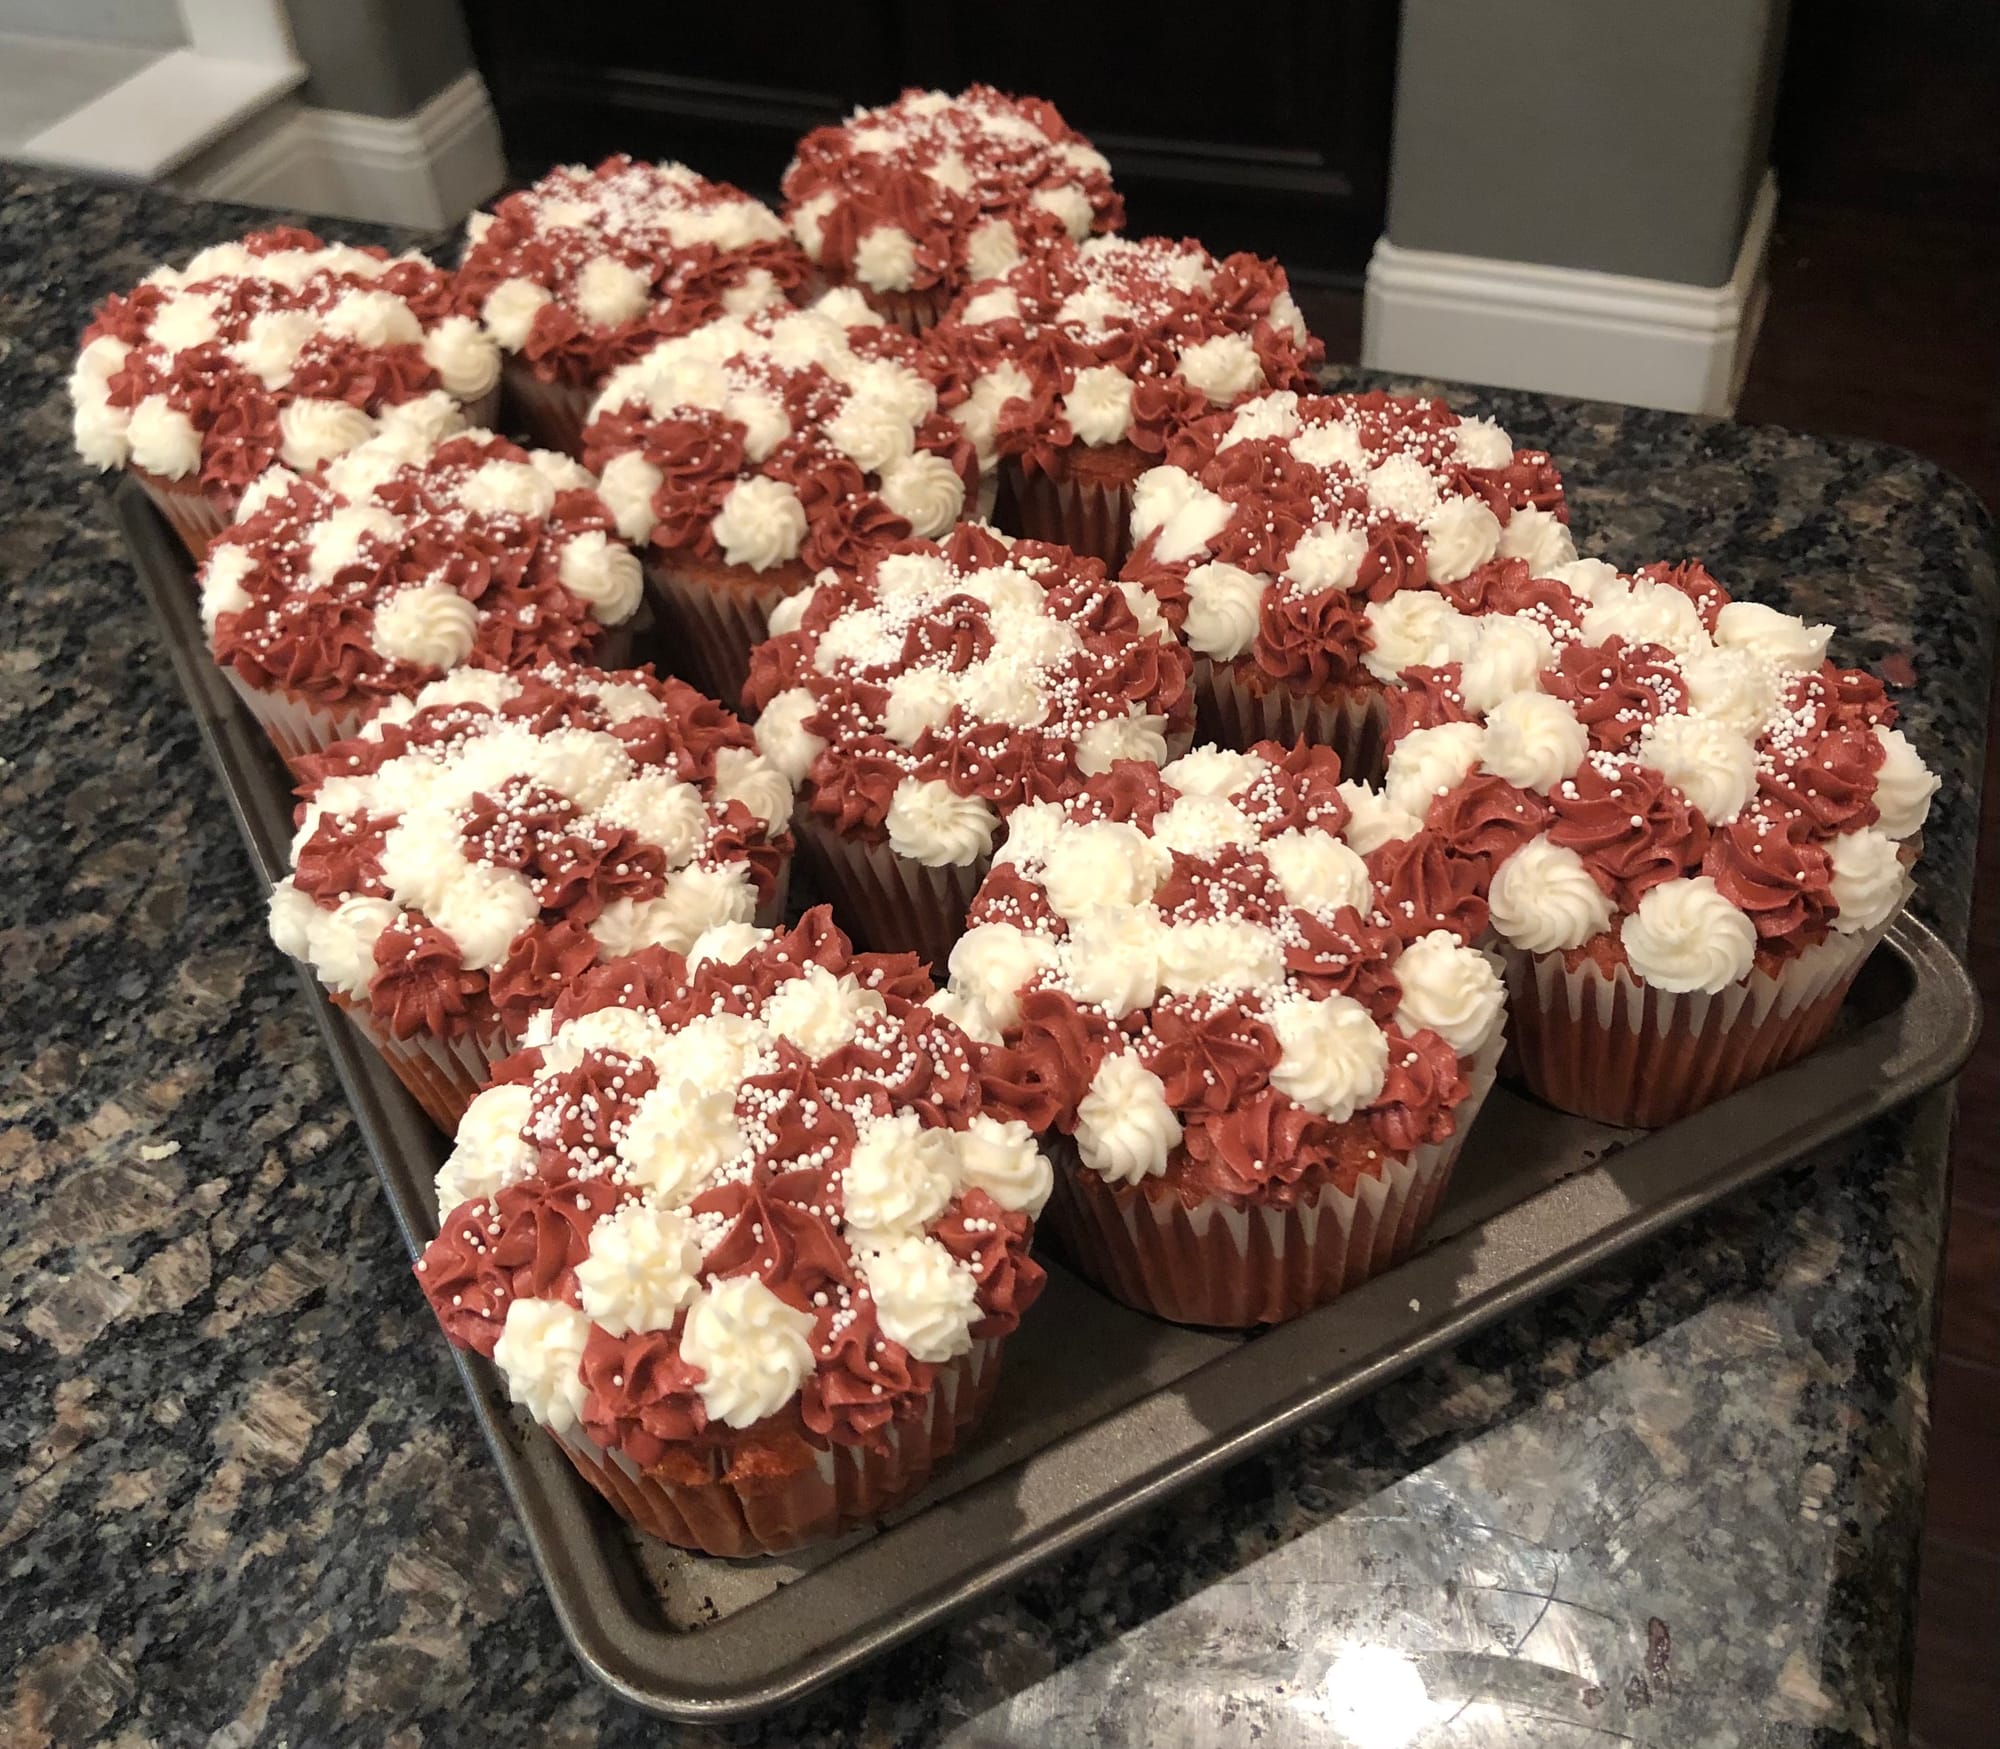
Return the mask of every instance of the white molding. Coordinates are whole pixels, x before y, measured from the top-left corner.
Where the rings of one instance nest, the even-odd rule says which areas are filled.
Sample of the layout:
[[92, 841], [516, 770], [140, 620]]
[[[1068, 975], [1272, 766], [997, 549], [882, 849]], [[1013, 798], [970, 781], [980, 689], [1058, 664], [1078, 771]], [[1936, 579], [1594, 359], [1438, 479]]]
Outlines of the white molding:
[[497, 122], [485, 87], [477, 72], [468, 72], [409, 116], [389, 119], [293, 105], [276, 123], [228, 143], [193, 170], [181, 185], [206, 197], [434, 230], [452, 226], [503, 186], [506, 173]]
[[283, 0], [177, 0], [187, 45], [198, 54], [233, 60], [270, 63], [293, 63], [298, 58]]
[[1776, 179], [1768, 171], [1755, 197], [1731, 279], [1713, 288], [1544, 265], [1400, 247], [1383, 236], [1374, 249], [1366, 280], [1362, 363], [1398, 374], [1433, 377], [1700, 413], [1727, 414], [1733, 409], [1754, 345], [1765, 302], [1764, 264], [1776, 207]]

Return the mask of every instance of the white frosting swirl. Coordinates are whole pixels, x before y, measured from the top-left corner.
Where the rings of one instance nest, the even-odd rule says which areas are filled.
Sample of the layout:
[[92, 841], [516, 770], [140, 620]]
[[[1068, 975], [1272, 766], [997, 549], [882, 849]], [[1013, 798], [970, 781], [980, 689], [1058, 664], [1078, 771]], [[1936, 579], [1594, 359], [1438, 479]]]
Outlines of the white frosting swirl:
[[475, 606], [447, 584], [426, 582], [397, 590], [377, 607], [370, 632], [373, 647], [388, 660], [446, 669], [456, 666], [468, 657], [476, 640], [478, 616]]
[[1410, 731], [1397, 744], [1388, 758], [1383, 788], [1389, 803], [1421, 818], [1434, 801], [1456, 787], [1480, 763], [1486, 732], [1477, 722], [1451, 722]]
[[474, 401], [490, 392], [499, 380], [501, 364], [498, 348], [473, 319], [463, 315], [446, 316], [423, 338], [422, 353], [451, 396], [461, 401]]
[[1166, 928], [1160, 912], [1148, 903], [1103, 906], [1087, 910], [1071, 922], [1061, 953], [1063, 987], [1080, 1002], [1096, 1004], [1112, 1015], [1123, 1016], [1150, 1005], [1162, 984], [1161, 954], [1166, 941]]
[[883, 224], [874, 226], [857, 240], [853, 254], [854, 274], [863, 284], [878, 292], [908, 291], [915, 282], [916, 256], [914, 239], [901, 227]]
[[1734, 820], [1757, 792], [1756, 753], [1750, 741], [1733, 727], [1700, 715], [1662, 714], [1650, 722], [1639, 741], [1638, 758], [1680, 789], [1712, 825], [1725, 825]]
[[1280, 1057], [1269, 1074], [1273, 1088], [1333, 1122], [1344, 1122], [1381, 1095], [1386, 1074], [1388, 1038], [1363, 1006], [1347, 997], [1335, 994], [1319, 1000], [1300, 997], [1273, 1005], [1266, 1017], [1280, 1044]]
[[761, 572], [795, 558], [808, 527], [804, 508], [791, 484], [761, 476], [752, 476], [733, 483], [711, 523], [711, 530], [722, 549], [724, 562]]
[[1492, 925], [1510, 944], [1532, 953], [1548, 953], [1579, 947], [1611, 926], [1611, 904], [1577, 853], [1540, 835], [1517, 848], [1494, 871], [1489, 894]]
[[1075, 1140], [1082, 1165], [1110, 1181], [1129, 1184], [1162, 1174], [1182, 1137], [1182, 1125], [1167, 1102], [1163, 1081], [1132, 1051], [1117, 1051], [1105, 1057], [1078, 1106]]
[[813, 1366], [810, 1315], [783, 1302], [754, 1274], [714, 1281], [697, 1295], [687, 1313], [680, 1341], [680, 1356], [705, 1374], [697, 1389], [709, 1417], [735, 1429], [749, 1427], [780, 1409], [792, 1398]]
[[1188, 602], [1183, 631], [1187, 642], [1194, 651], [1221, 660], [1231, 660], [1246, 653], [1256, 640], [1266, 580], [1234, 565], [1212, 561], [1194, 568], [1187, 575]]
[[1441, 1036], [1462, 1058], [1474, 1056], [1491, 1038], [1503, 1017], [1505, 989], [1485, 954], [1463, 944], [1447, 930], [1430, 931], [1406, 947], [1393, 968], [1402, 991], [1395, 1023], [1407, 1034], [1426, 1027]]
[[795, 784], [801, 782], [827, 743], [805, 727], [806, 720], [818, 714], [819, 704], [807, 687], [793, 687], [773, 697], [756, 720], [755, 733], [759, 749], [783, 775]]
[[756, 751], [738, 748], [722, 748], [717, 751], [714, 796], [719, 803], [737, 799], [774, 833], [783, 830], [791, 818], [793, 803], [793, 787], [775, 763]]
[[928, 453], [910, 455], [889, 465], [881, 474], [879, 495], [886, 506], [911, 524], [914, 535], [927, 538], [942, 536], [957, 521], [964, 506], [964, 484], [955, 467], [945, 456]]
[[524, 346], [534, 322], [542, 307], [553, 300], [547, 289], [527, 279], [514, 278], [500, 282], [481, 305], [481, 316], [487, 330], [498, 343], [508, 351], [517, 352]]
[[490, 1200], [502, 1190], [534, 1174], [538, 1158], [537, 1149], [523, 1138], [532, 1107], [532, 1089], [520, 1083], [501, 1083], [484, 1088], [468, 1105], [455, 1133], [452, 1151], [439, 1171], [435, 1182], [438, 1213], [443, 1219], [464, 1202]]
[[1057, 947], [1045, 937], [1002, 923], [981, 923], [967, 930], [953, 947], [948, 961], [951, 986], [962, 995], [976, 998], [995, 1025], [1003, 1030], [1017, 1024], [1019, 1016], [1018, 996], [1031, 980], [1057, 963]]
[[1325, 916], [1350, 905], [1365, 916], [1373, 906], [1373, 884], [1366, 864], [1357, 851], [1337, 837], [1323, 830], [1293, 828], [1264, 840], [1259, 848], [1290, 904]]
[[842, 1177], [844, 1219], [849, 1228], [883, 1234], [920, 1229], [938, 1218], [957, 1191], [957, 1147], [952, 1131], [925, 1127], [915, 1111], [904, 1110], [861, 1127]]
[[1103, 447], [1123, 441], [1131, 427], [1133, 387], [1132, 379], [1113, 365], [1088, 366], [1076, 373], [1071, 389], [1063, 397], [1064, 415], [1077, 438], [1090, 447]]
[[1633, 972], [1644, 981], [1672, 993], [1717, 992], [1747, 977], [1754, 963], [1757, 931], [1749, 916], [1723, 896], [1710, 877], [1670, 878], [1648, 890], [1621, 925], [1621, 940]]
[[186, 413], [172, 406], [162, 395], [150, 395], [141, 400], [132, 410], [124, 432], [132, 462], [146, 471], [166, 479], [183, 479], [200, 468], [202, 446], [200, 435]]
[[506, 1381], [511, 1400], [525, 1407], [537, 1422], [560, 1435], [578, 1424], [587, 1395], [579, 1369], [591, 1322], [584, 1313], [563, 1302], [529, 1297], [511, 1300], [492, 1357]]
[[1533, 508], [1515, 509], [1502, 530], [1498, 551], [1499, 556], [1526, 559], [1534, 576], [1548, 576], [1555, 568], [1573, 562], [1577, 556], [1569, 529], [1551, 512]]
[[1523, 691], [1500, 701], [1487, 715], [1481, 762], [1485, 770], [1518, 787], [1546, 794], [1577, 769], [1589, 748], [1588, 732], [1565, 701], [1541, 692]]
[[1713, 637], [1716, 645], [1725, 649], [1746, 649], [1788, 672], [1813, 672], [1822, 665], [1833, 629], [1830, 625], [1809, 625], [1797, 617], [1751, 601], [1738, 600], [1727, 603], [1718, 611]]
[[1460, 693], [1469, 709], [1484, 714], [1511, 696], [1535, 689], [1538, 675], [1555, 662], [1554, 640], [1543, 626], [1532, 619], [1497, 614], [1474, 617], [1470, 651], [1461, 657]]
[[1477, 631], [1476, 623], [1440, 596], [1422, 590], [1401, 590], [1382, 602], [1370, 602], [1364, 610], [1374, 645], [1362, 656], [1367, 669], [1379, 680], [1392, 683], [1404, 669], [1416, 666], [1442, 667], [1468, 653]]
[[1076, 756], [1079, 771], [1086, 776], [1099, 775], [1121, 760], [1137, 760], [1157, 765], [1165, 760], [1167, 753], [1166, 730], [1167, 718], [1133, 707], [1125, 715], [1103, 719], [1087, 726], [1077, 740]]
[[972, 1118], [967, 1128], [955, 1135], [958, 1180], [965, 1189], [982, 1189], [1006, 1210], [1038, 1217], [1052, 1189], [1053, 1173], [1049, 1163], [1039, 1150], [1034, 1132], [1019, 1120], [1000, 1120], [981, 1112]]
[[934, 1239], [915, 1233], [860, 1235], [854, 1254], [874, 1302], [881, 1331], [919, 1360], [939, 1365], [970, 1351], [970, 1325], [979, 1318], [976, 1277]]
[[587, 530], [573, 537], [561, 550], [558, 573], [561, 585], [591, 605], [594, 617], [604, 625], [621, 624], [635, 612], [643, 592], [643, 576], [639, 561], [629, 548], [610, 540], [601, 530]]
[[575, 1269], [582, 1309], [594, 1323], [613, 1336], [668, 1329], [698, 1292], [701, 1251], [688, 1217], [682, 1210], [656, 1208], [638, 1200], [624, 1204], [597, 1222], [590, 1231], [589, 1254]]
[[1226, 406], [1265, 384], [1263, 369], [1250, 336], [1243, 334], [1219, 334], [1183, 349], [1177, 367], [1178, 374], [1217, 406]]
[[1836, 933], [1849, 934], [1872, 929], [1888, 918], [1903, 902], [1912, 884], [1901, 860], [1895, 839], [1874, 828], [1864, 828], [1834, 837], [1827, 846], [1831, 864], [1830, 893], [1838, 909], [1832, 925]]
[[1482, 500], [1475, 498], [1453, 498], [1440, 503], [1419, 525], [1425, 540], [1428, 576], [1435, 584], [1458, 581], [1495, 556], [1502, 531], [1498, 519]]
[[1385, 794], [1355, 780], [1346, 780], [1337, 787], [1349, 809], [1350, 817], [1341, 836], [1355, 851], [1365, 856], [1387, 843], [1410, 838], [1423, 828], [1422, 819], [1390, 800]]
[[933, 867], [969, 865], [990, 854], [1000, 819], [990, 803], [980, 797], [960, 795], [942, 780], [905, 777], [892, 795], [884, 820], [890, 847], [896, 854]]
[[1932, 798], [1940, 786], [1940, 779], [1927, 768], [1918, 752], [1899, 729], [1878, 726], [1873, 733], [1884, 749], [1884, 760], [1877, 772], [1873, 798], [1879, 813], [1878, 828], [1893, 839], [1905, 839], [1920, 831], [1927, 818]]
[[638, 543], [646, 541], [655, 526], [654, 497], [663, 482], [663, 475], [637, 451], [628, 451], [612, 457], [605, 465], [598, 484], [599, 495], [613, 514], [619, 532], [626, 540]]
[[322, 463], [368, 440], [375, 432], [375, 423], [366, 412], [344, 401], [305, 398], [283, 407], [279, 415], [282, 460], [302, 472], [310, 472]]

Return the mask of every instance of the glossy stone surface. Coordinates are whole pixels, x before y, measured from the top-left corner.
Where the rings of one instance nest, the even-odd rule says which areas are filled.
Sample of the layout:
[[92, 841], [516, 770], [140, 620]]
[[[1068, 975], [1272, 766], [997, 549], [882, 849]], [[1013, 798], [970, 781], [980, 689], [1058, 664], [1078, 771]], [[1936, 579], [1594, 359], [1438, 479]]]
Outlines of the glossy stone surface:
[[[71, 456], [63, 377], [93, 301], [254, 221], [240, 209], [0, 170], [0, 388], [13, 458], [0, 524], [0, 1416], [8, 1489], [0, 1501], [0, 1734], [11, 1744], [621, 1744], [659, 1741], [662, 1728], [598, 1691], [575, 1665], [546, 1604], [288, 968], [266, 941], [252, 875], [123, 555], [105, 490]], [[1949, 1110], [1939, 1095], [1625, 1260], [1016, 1588], [983, 1613], [756, 1725], [675, 1734], [684, 1743], [1522, 1743], [1894, 1740], [1904, 1707]], [[1956, 943], [1965, 936], [1996, 589], [1984, 512], [1953, 480], [1902, 452], [1624, 409], [1455, 392], [1563, 463], [1581, 549], [1626, 562], [1698, 554], [1734, 589], [1843, 626], [1834, 652], [1883, 674], [1944, 786], [1926, 833], [1921, 911]]]

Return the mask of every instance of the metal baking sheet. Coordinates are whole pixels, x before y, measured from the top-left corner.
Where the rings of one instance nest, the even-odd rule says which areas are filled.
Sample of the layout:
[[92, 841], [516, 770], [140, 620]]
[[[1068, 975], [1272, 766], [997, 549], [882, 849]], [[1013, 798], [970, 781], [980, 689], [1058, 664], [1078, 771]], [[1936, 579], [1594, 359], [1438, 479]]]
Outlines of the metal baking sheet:
[[[932, 1626], [1020, 1575], [1315, 1417], [1349, 1402], [1512, 1310], [1954, 1074], [1972, 1050], [1979, 1010], [1966, 972], [1930, 930], [1905, 916], [1863, 972], [1835, 1037], [1811, 1058], [1696, 1116], [1649, 1136], [1570, 1118], [1498, 1088], [1479, 1119], [1424, 1249], [1404, 1265], [1302, 1319], [1249, 1336], [1173, 1328], [1114, 1304], [1050, 1259], [1047, 1294], [1010, 1342], [993, 1410], [928, 1489], [877, 1525], [796, 1557], [730, 1562], [677, 1550], [632, 1533], [514, 1408], [487, 1361], [453, 1353], [562, 1628], [587, 1670], [630, 1703], [674, 1719], [724, 1721], [779, 1705]], [[189, 560], [141, 491], [128, 484], [117, 506], [146, 592], [261, 879], [284, 874], [292, 808], [289, 776], [205, 652]], [[368, 1045], [302, 968], [303, 982], [411, 1255], [435, 1232], [433, 1179], [446, 1143]]]

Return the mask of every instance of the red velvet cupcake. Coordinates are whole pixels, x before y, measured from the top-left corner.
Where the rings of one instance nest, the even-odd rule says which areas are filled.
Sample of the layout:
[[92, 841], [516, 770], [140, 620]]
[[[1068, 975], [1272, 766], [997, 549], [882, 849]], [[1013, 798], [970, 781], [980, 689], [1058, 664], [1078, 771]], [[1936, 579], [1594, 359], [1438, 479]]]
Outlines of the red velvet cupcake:
[[1490, 421], [1462, 418], [1438, 401], [1367, 395], [1270, 395], [1181, 429], [1167, 444], [1163, 463], [1136, 484], [1130, 526], [1132, 553], [1121, 574], [1150, 588], [1195, 655], [1201, 734], [1240, 749], [1267, 737], [1330, 744], [1357, 778], [1378, 776], [1388, 719], [1383, 686], [1409, 668], [1462, 661], [1472, 654], [1438, 636], [1461, 592], [1486, 578], [1494, 561], [1515, 561], [1523, 583], [1573, 559], [1560, 480], [1545, 453], [1519, 449]]
[[978, 478], [973, 451], [953, 422], [939, 414], [919, 346], [849, 292], [832, 292], [808, 310], [724, 317], [662, 344], [611, 376], [593, 410], [584, 450], [626, 537], [645, 548], [662, 620], [663, 657], [671, 666], [732, 706], [740, 698], [750, 648], [763, 638], [773, 608], [827, 566], [851, 572], [871, 553], [910, 536], [942, 536], [975, 501]]
[[129, 294], [107, 298], [88, 327], [70, 385], [78, 452], [97, 468], [126, 467], [141, 483], [198, 560], [229, 520], [243, 491], [275, 463], [306, 472], [373, 437], [383, 411], [441, 389], [465, 405], [476, 423], [490, 420], [499, 373], [498, 352], [474, 320], [456, 312], [452, 280], [420, 255], [324, 244], [309, 231], [276, 228], [203, 250], [182, 271], [163, 266]]
[[932, 340], [943, 405], [975, 441], [984, 466], [999, 462], [999, 520], [1014, 533], [1064, 544], [1115, 565], [1126, 556], [1134, 480], [1161, 460], [1170, 437], [1185, 424], [1272, 390], [1310, 389], [1324, 348], [1308, 334], [1280, 266], [1245, 253], [1217, 260], [1192, 241], [1108, 237], [1045, 251], [959, 300]]
[[646, 163], [616, 154], [594, 168], [561, 166], [467, 222], [468, 245], [456, 279], [461, 299], [505, 351], [504, 383], [511, 414], [536, 441], [580, 456], [582, 428], [592, 400], [606, 377], [659, 343], [722, 317], [787, 302], [809, 277], [810, 267], [784, 223], [769, 208], [728, 184], [711, 182], [678, 163]]
[[271, 893], [271, 929], [278, 946], [306, 961], [446, 1133], [532, 1016], [593, 965], [652, 945], [684, 949], [710, 926], [781, 916], [789, 851], [790, 785], [755, 750], [750, 732], [705, 696], [641, 670], [610, 673], [565, 663], [514, 674], [462, 667], [411, 697], [390, 699], [357, 736], [303, 761], [302, 806], [289, 875]]
[[275, 468], [245, 492], [236, 523], [214, 542], [198, 577], [210, 646], [229, 681], [287, 759], [294, 762], [355, 734], [381, 699], [410, 695], [454, 668], [525, 669], [574, 658], [621, 668], [631, 661], [629, 628], [643, 597], [641, 570], [587, 472], [565, 455], [524, 449], [487, 431], [466, 431], [455, 402], [439, 394], [384, 410], [377, 435], [307, 479]]
[[1179, 1322], [1240, 1327], [1298, 1316], [1408, 1256], [1442, 1198], [1461, 1144], [1491, 1083], [1503, 1036], [1503, 986], [1475, 941], [1487, 921], [1472, 870], [1434, 836], [1367, 859], [1342, 837], [1352, 823], [1337, 756], [1325, 748], [1265, 745], [1246, 753], [1203, 747], [1163, 769], [1120, 763], [1068, 800], [1020, 809], [951, 959], [950, 1000], [968, 1027], [1006, 1040], [987, 1071], [988, 1095], [1046, 1134], [1058, 1175], [1047, 1223], [1079, 1266], [1122, 1302]]
[[1730, 596], [1699, 564], [1649, 566], [1628, 577], [1589, 562], [1568, 568], [1567, 596], [1451, 617], [1439, 636], [1475, 649], [1541, 648], [1519, 688], [1478, 708], [1457, 676], [1433, 682], [1391, 752], [1375, 829], [1390, 835], [1426, 829], [1481, 866], [1496, 936], [1505, 945], [1520, 1072], [1533, 1093], [1564, 1109], [1623, 1126], [1665, 1125], [1800, 1057], [1822, 1041], [1857, 973], [1908, 898], [1918, 835], [1938, 782], [1894, 725], [1894, 708], [1873, 676], [1825, 660], [1830, 629]]
[[730, 1557], [771, 1553], [833, 1536], [886, 1510], [921, 1486], [983, 1410], [996, 1385], [1000, 1348], [1044, 1283], [1028, 1245], [1052, 1175], [1025, 1124], [988, 1111], [981, 1087], [982, 1048], [927, 1004], [931, 984], [912, 958], [855, 954], [822, 908], [783, 934], [723, 923], [681, 952], [655, 947], [583, 974], [529, 1028], [525, 1045], [469, 1109], [437, 1183], [441, 1228], [416, 1270], [449, 1338], [494, 1360], [511, 1393], [563, 1447], [583, 1476], [640, 1529], [671, 1542]]
[[1119, 229], [1124, 213], [1105, 159], [1044, 100], [1010, 96], [976, 84], [957, 96], [910, 89], [891, 105], [858, 111], [844, 124], [816, 129], [802, 140], [783, 180], [787, 221], [827, 282], [856, 287], [881, 314], [916, 333], [932, 326], [963, 287], [1006, 272], [1052, 244]]
[[1187, 747], [1192, 716], [1187, 657], [1141, 591], [1110, 581], [1101, 563], [1043, 543], [1012, 542], [969, 523], [940, 543], [908, 542], [783, 604], [769, 641], [754, 651], [746, 694], [765, 756], [801, 787], [795, 825], [806, 861], [854, 935], [878, 949], [913, 950], [941, 966], [1011, 811], [1025, 803], [1061, 798], [1121, 759], [1163, 760]]

